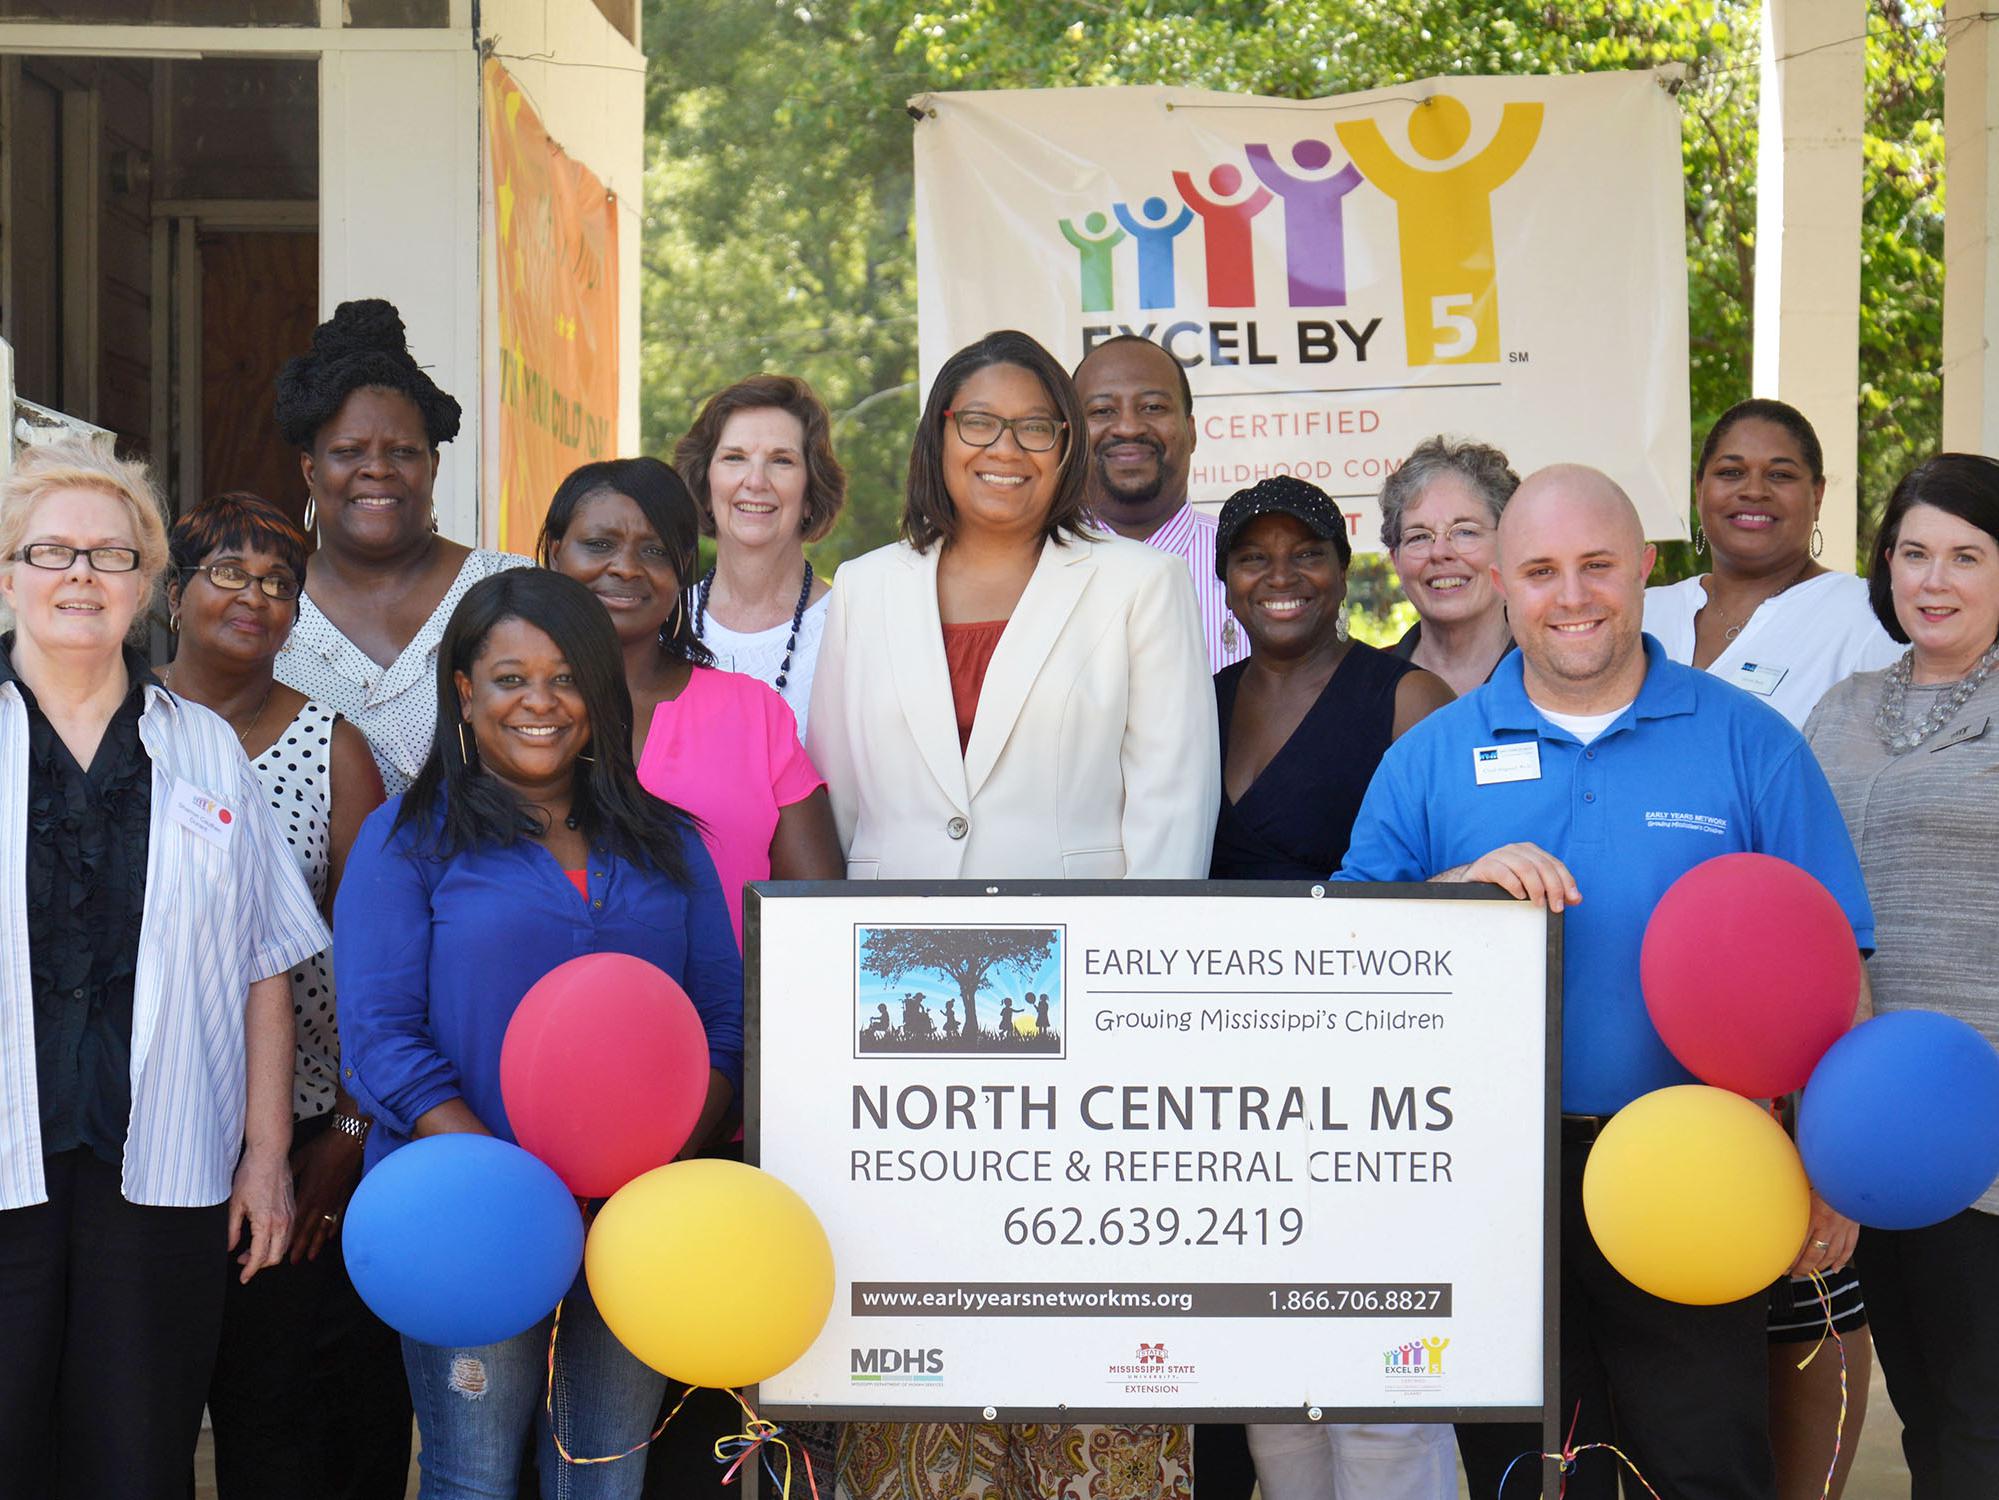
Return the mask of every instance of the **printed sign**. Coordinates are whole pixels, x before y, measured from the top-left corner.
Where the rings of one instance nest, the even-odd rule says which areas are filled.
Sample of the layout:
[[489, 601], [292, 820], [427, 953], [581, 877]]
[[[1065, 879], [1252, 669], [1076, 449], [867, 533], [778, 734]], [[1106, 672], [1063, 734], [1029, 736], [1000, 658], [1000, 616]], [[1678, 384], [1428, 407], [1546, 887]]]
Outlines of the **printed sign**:
[[618, 358], [617, 214], [615, 201], [595, 174], [552, 142], [519, 86], [498, 62], [488, 58], [483, 71], [485, 131], [492, 186], [490, 205], [498, 291], [498, 530], [493, 542], [503, 550], [532, 554], [544, 511], [562, 477], [583, 463], [617, 456]]
[[920, 358], [925, 388], [949, 353], [996, 327], [1029, 331], [1071, 368], [1099, 341], [1130, 332], [1158, 342], [1185, 367], [1195, 395], [1197, 442], [1189, 477], [1193, 499], [1210, 505], [1272, 473], [1297, 473], [1342, 501], [1356, 547], [1377, 548], [1379, 487], [1419, 440], [1441, 431], [1499, 444], [1520, 473], [1559, 460], [1598, 465], [1627, 487], [1653, 537], [1684, 537], [1688, 471], [1687, 277], [1678, 107], [1647, 72], [1552, 77], [1454, 78], [1335, 98], [1288, 101], [1159, 87], [926, 94], [915, 99]]
[[797, 1416], [927, 1415], [1032, 1420], [1250, 1413], [1258, 1420], [1538, 1418], [1553, 1361], [1544, 1341], [1555, 974], [1547, 913], [1473, 889], [1411, 897], [1409, 887], [1073, 882], [1023, 896], [969, 882], [922, 887], [867, 883], [751, 887], [747, 924], [753, 1033], [747, 1125], [753, 1158], [806, 1196], [832, 1238], [837, 1284], [832, 1319], [806, 1356], [760, 1388], [760, 1407]]

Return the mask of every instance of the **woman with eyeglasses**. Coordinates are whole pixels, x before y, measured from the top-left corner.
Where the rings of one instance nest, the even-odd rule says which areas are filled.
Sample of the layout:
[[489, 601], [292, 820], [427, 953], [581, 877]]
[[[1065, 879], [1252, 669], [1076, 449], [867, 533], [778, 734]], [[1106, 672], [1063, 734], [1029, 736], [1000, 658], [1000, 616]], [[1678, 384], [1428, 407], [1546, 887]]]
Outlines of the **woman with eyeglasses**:
[[[835, 582], [806, 743], [830, 790], [849, 879], [1198, 878], [1205, 875], [1219, 792], [1219, 759], [1207, 650], [1185, 564], [1177, 557], [1090, 527], [1084, 515], [1088, 428], [1069, 375], [1030, 336], [997, 331], [955, 354], [938, 372], [911, 451], [900, 542], [846, 563]], [[1185, 1426], [934, 1424], [919, 1427], [850, 1423], [842, 1437], [842, 1483], [854, 1500], [939, 1500], [962, 1495], [1017, 1500], [1116, 1493], [1179, 1498], [1191, 1494], [1191, 1443]], [[963, 1042], [990, 1025], [991, 1015], [967, 1015]]]
[[[283, 1494], [385, 1495], [401, 1492], [409, 1465], [410, 1410], [398, 1339], [360, 1304], [349, 1283], [337, 1239], [341, 1218], [360, 1177], [363, 1146], [371, 1122], [342, 1085], [330, 951], [296, 965], [289, 977], [294, 1027], [292, 1171], [298, 1218], [286, 1262], [249, 1284], [230, 1287], [216, 1371], [208, 1393], [220, 1500]], [[333, 896], [360, 823], [384, 798], [367, 742], [351, 724], [273, 678], [273, 663], [294, 625], [306, 563], [306, 539], [279, 509], [257, 496], [232, 492], [212, 499], [182, 518], [170, 531], [167, 601], [176, 654], [160, 677], [177, 696], [210, 709], [231, 725], [263, 788], [268, 805], [322, 914], [330, 919]]]
[[161, 686], [129, 642], [169, 556], [158, 499], [144, 470], [78, 439], [25, 451], [0, 496], [0, 592], [14, 625], [0, 640], [0, 932], [0, 1290], [0, 1470], [7, 1492], [55, 1498], [184, 1494], [225, 1311], [225, 1250], [237, 1252], [227, 1271], [246, 1283], [283, 1261], [293, 1230], [291, 1145], [294, 1033], [289, 973], [327, 946], [328, 933], [233, 727], [223, 718]]
[[1419, 444], [1389, 478], [1380, 494], [1381, 538], [1419, 620], [1392, 649], [1395, 655], [1441, 678], [1460, 697], [1482, 685], [1513, 644], [1502, 599], [1491, 577], [1500, 512], [1520, 482], [1502, 451], [1490, 445], [1438, 435]]

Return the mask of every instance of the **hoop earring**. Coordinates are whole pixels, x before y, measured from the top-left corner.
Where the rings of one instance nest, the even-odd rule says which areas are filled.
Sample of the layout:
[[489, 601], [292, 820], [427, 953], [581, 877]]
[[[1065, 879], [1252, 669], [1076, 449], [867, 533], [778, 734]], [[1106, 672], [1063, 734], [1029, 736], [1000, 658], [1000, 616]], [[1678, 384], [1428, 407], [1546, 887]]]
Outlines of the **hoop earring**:
[[301, 529], [309, 533], [315, 530], [317, 517], [316, 504], [316, 495], [309, 487], [306, 501], [302, 512]]
[[1696, 556], [1704, 555], [1707, 549], [1707, 542], [1703, 528], [1698, 522], [1694, 529], [1692, 541], [1692, 549]]
[[174, 611], [169, 614], [168, 627], [171, 634], [177, 635], [181, 630], [180, 615], [178, 611]]
[[1819, 526], [1815, 523], [1813, 529], [1810, 547], [1811, 557], [1816, 558], [1822, 555], [1824, 544], [1823, 534]]
[[468, 725], [463, 718], [457, 721], [456, 726], [462, 762], [469, 770], [474, 763], [474, 748], [467, 736]]

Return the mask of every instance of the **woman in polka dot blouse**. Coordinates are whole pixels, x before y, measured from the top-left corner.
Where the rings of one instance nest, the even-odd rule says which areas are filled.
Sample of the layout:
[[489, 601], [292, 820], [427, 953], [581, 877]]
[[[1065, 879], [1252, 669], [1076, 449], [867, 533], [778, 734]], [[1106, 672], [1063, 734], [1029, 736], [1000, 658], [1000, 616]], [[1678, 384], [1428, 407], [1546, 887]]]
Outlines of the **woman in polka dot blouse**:
[[[296, 1041], [293, 1100], [297, 1212], [289, 1262], [244, 1287], [231, 1278], [222, 1345], [210, 1394], [221, 1496], [310, 1493], [329, 1469], [395, 1477], [362, 1488], [398, 1494], [408, 1465], [409, 1409], [397, 1338], [362, 1309], [348, 1286], [336, 1239], [345, 1205], [358, 1182], [368, 1121], [340, 1083], [339, 1046], [330, 954], [321, 952], [291, 971]], [[273, 665], [295, 622], [306, 565], [306, 539], [274, 505], [250, 494], [226, 494], [189, 513], [171, 530], [168, 599], [177, 652], [160, 676], [170, 690], [226, 718], [255, 769], [314, 898], [329, 917], [342, 866], [363, 818], [383, 801], [382, 784], [364, 736], [325, 706], [274, 680]], [[350, 1393], [339, 1409], [314, 1396], [313, 1374], [340, 1373], [323, 1385]]]

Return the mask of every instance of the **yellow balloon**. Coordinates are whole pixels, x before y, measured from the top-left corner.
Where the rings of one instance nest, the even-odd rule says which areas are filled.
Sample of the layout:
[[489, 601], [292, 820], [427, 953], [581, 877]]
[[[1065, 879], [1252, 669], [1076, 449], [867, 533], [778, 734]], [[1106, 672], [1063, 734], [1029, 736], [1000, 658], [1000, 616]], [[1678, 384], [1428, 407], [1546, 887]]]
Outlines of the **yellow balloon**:
[[1809, 1185], [1797, 1150], [1780, 1126], [1759, 1105], [1728, 1091], [1699, 1084], [1658, 1089], [1630, 1103], [1606, 1125], [1590, 1153], [1583, 1181], [1584, 1214], [1597, 1244], [1611, 1265], [1630, 1282], [1658, 1297], [1683, 1304], [1712, 1305], [1740, 1300], [1762, 1291], [1788, 1269], [1802, 1245], [1810, 1223]]
[[834, 1286], [833, 1257], [824, 1230], [806, 1201], [776, 1177], [738, 1162], [703, 1159], [671, 1163], [634, 1179], [602, 1205], [586, 1240], [585, 1271], [592, 1296], [610, 1330], [639, 1360], [669, 1377], [694, 1386], [735, 1387], [758, 1383], [791, 1365], [816, 1339], [830, 1312]]

